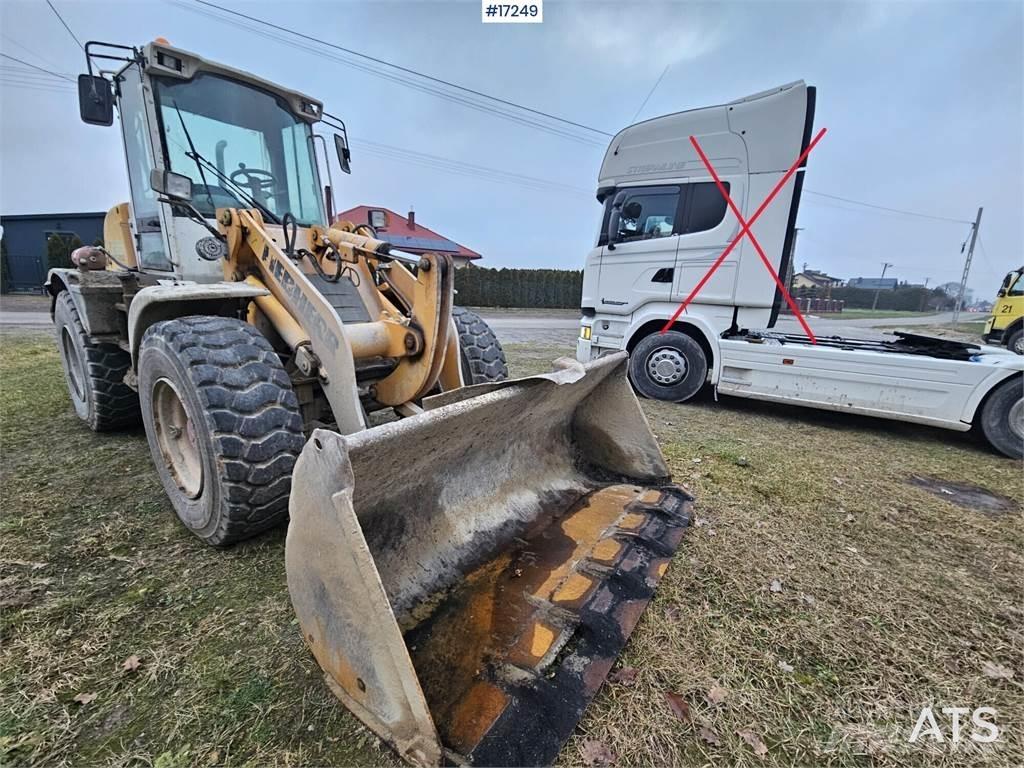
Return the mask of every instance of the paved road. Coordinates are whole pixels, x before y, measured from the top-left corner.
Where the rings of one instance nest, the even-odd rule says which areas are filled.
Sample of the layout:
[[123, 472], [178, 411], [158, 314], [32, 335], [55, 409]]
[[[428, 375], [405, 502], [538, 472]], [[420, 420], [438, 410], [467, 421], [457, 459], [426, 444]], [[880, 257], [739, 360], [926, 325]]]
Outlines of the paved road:
[[[951, 324], [953, 316], [951, 312], [934, 315], [886, 318], [871, 317], [865, 318], [852, 318], [809, 316], [805, 318], [815, 336], [838, 336], [867, 339], [881, 339], [892, 338], [886, 332], [906, 329], [912, 331], [912, 326]], [[781, 315], [775, 330], [788, 333], [804, 333], [796, 317], [790, 315]]]
[[0, 327], [33, 330], [48, 329], [52, 328], [52, 322], [48, 311], [41, 312], [33, 311], [20, 311], [0, 310]]
[[[485, 309], [478, 312], [496, 332], [503, 343], [526, 343], [542, 341], [549, 343], [573, 344], [578, 330], [578, 314], [565, 311], [552, 311], [549, 315], [542, 311], [512, 312]], [[812, 315], [806, 318], [814, 334], [818, 336], [839, 336], [880, 340], [890, 338], [886, 331], [924, 325], [948, 324], [952, 322], [952, 312], [936, 315], [889, 318], [829, 318]], [[802, 333], [802, 329], [794, 316], [782, 315], [775, 330], [790, 333]]]
[[[578, 331], [579, 316], [575, 312], [558, 310], [518, 311], [481, 310], [480, 314], [493, 328], [503, 343], [532, 343], [541, 342], [549, 344], [573, 345]], [[887, 337], [883, 331], [923, 325], [947, 324], [952, 322], [952, 312], [938, 315], [884, 319], [875, 317], [850, 319], [828, 318], [811, 315], [807, 319], [812, 331], [819, 336], [842, 336], [860, 338], [883, 339]], [[0, 327], [29, 330], [48, 330], [52, 328], [49, 312], [0, 310]], [[800, 325], [793, 316], [782, 315], [776, 329], [783, 332], [802, 333]]]

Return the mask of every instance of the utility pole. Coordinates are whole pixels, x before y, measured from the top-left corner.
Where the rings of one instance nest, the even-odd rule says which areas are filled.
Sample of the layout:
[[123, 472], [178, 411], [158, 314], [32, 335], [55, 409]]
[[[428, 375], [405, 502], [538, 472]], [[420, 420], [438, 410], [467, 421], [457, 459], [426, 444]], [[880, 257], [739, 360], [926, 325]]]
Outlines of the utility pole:
[[876, 310], [878, 300], [881, 288], [881, 281], [884, 280], [886, 270], [890, 267], [895, 266], [892, 264], [883, 262], [883, 265], [879, 284], [876, 288], [873, 301], [872, 311]]
[[924, 280], [923, 291], [921, 303], [919, 309], [920, 312], [924, 312], [927, 302], [928, 295], [927, 292], [927, 287], [931, 277], [926, 277]]
[[958, 324], [960, 312], [962, 308], [968, 276], [979, 231], [983, 208], [979, 207], [975, 221], [972, 227], [969, 248], [968, 248], [958, 294], [953, 313], [953, 326]]

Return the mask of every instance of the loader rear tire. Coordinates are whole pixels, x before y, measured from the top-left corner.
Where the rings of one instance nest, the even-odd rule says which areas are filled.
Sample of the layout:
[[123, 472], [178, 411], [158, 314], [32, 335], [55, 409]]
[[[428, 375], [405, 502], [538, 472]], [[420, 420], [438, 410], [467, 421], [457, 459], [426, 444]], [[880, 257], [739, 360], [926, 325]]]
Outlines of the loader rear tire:
[[981, 430], [989, 444], [1008, 457], [1016, 459], [1024, 458], [1024, 378], [1015, 376], [996, 387], [987, 397], [980, 413], [979, 423]]
[[94, 342], [88, 336], [73, 300], [67, 291], [62, 291], [55, 299], [54, 316], [57, 343], [69, 394], [76, 414], [94, 431], [105, 431], [134, 426], [140, 419], [139, 399], [137, 393], [122, 382], [131, 364], [130, 355], [115, 344]]
[[305, 441], [298, 402], [278, 355], [260, 332], [239, 319], [193, 316], [153, 324], [144, 334], [139, 353], [139, 388], [147, 438], [160, 479], [178, 517], [195, 534], [211, 546], [229, 545], [273, 527], [287, 518], [292, 469]]
[[495, 334], [485, 321], [475, 313], [460, 307], [453, 307], [452, 315], [458, 329], [463, 377], [465, 385], [502, 381], [508, 378], [508, 368], [504, 352]]
[[655, 333], [642, 339], [630, 353], [629, 366], [629, 377], [637, 391], [645, 397], [672, 402], [682, 402], [690, 399], [699, 391], [706, 381], [708, 368], [707, 358], [699, 343], [688, 335], [674, 330], [663, 333]]

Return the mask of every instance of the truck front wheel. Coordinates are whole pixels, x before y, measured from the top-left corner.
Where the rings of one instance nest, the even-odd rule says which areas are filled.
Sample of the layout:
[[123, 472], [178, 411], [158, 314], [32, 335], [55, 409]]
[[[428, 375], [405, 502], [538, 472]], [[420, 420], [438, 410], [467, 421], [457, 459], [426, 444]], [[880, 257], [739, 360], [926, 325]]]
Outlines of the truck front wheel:
[[1012, 458], [1019, 459], [1024, 458], [1024, 382], [1018, 375], [997, 386], [987, 398], [981, 410], [979, 424], [982, 432], [989, 443], [1000, 452]]
[[701, 389], [707, 378], [708, 365], [706, 356], [700, 345], [692, 337], [677, 331], [670, 331], [663, 333], [655, 333], [642, 339], [630, 354], [629, 370], [630, 378], [635, 388], [645, 397], [672, 402], [682, 402], [691, 398]]

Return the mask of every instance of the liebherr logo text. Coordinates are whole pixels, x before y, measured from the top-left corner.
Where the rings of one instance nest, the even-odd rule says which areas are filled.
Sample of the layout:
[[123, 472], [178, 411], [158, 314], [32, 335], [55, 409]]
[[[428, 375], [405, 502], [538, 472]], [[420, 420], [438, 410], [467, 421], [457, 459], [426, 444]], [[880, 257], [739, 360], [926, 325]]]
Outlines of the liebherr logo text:
[[261, 258], [288, 298], [289, 302], [302, 317], [304, 325], [312, 324], [315, 328], [315, 333], [311, 334], [316, 339], [328, 344], [333, 350], [337, 350], [339, 342], [336, 336], [331, 332], [326, 323], [302, 291], [292, 276], [278, 259], [272, 258], [268, 246], [265, 246]]
[[655, 173], [682, 170], [686, 168], [687, 163], [683, 161], [671, 162], [653, 164], [648, 164], [636, 166], [632, 166], [627, 169], [626, 175], [633, 175]]

